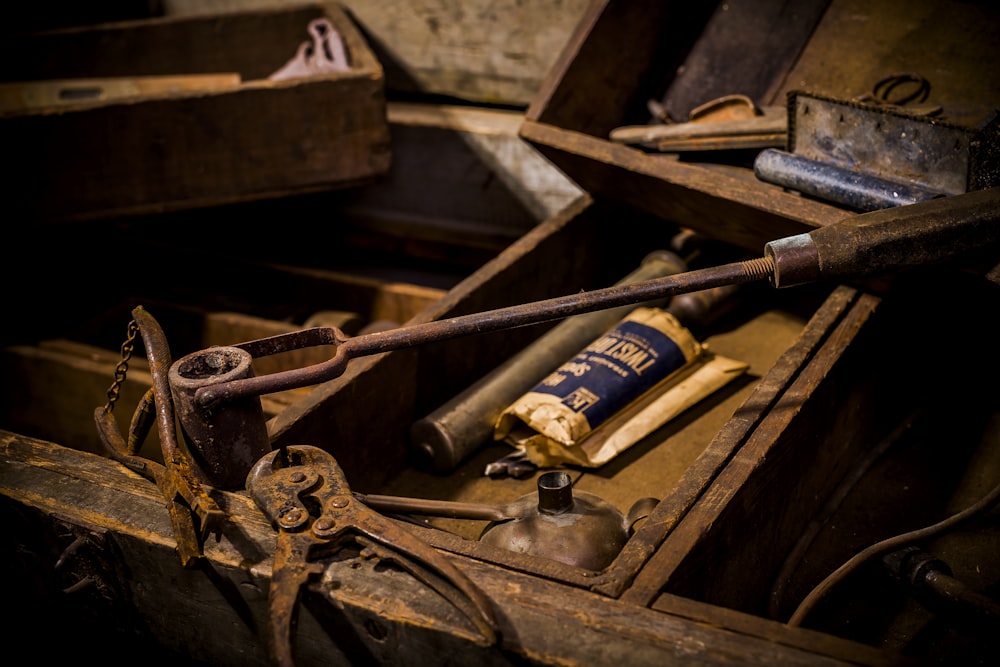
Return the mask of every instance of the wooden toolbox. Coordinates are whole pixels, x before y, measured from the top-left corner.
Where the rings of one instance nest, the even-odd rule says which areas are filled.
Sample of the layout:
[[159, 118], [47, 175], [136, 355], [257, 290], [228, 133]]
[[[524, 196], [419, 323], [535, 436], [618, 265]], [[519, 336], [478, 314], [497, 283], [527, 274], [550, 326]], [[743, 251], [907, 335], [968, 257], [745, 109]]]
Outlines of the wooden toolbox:
[[[747, 363], [748, 371], [596, 470], [570, 469], [574, 491], [595, 494], [623, 512], [646, 497], [656, 501], [608, 566], [594, 570], [481, 542], [485, 521], [393, 515], [473, 580], [495, 610], [500, 639], [490, 646], [458, 607], [400, 567], [347, 550], [326, 564], [299, 612], [295, 664], [824, 665], [987, 664], [995, 649], [992, 613], [1000, 584], [997, 511], [988, 501], [1000, 477], [1000, 396], [989, 380], [997, 374], [996, 274], [962, 264], [871, 283], [806, 285], [777, 291], [764, 283], [746, 286], [725, 312], [698, 333], [712, 351]], [[846, 211], [759, 184], [738, 165], [697, 164], [608, 144], [603, 134], [631, 118], [613, 93], [583, 104], [588, 87], [566, 88], [555, 77], [519, 131], [595, 196], [553, 192], [545, 201], [572, 200], [536, 221], [539, 199], [487, 174], [457, 143], [476, 154], [487, 143], [462, 137], [433, 155], [457, 162], [455, 173], [438, 172], [424, 149], [395, 161], [386, 181], [354, 189], [64, 226], [31, 226], [25, 247], [28, 271], [6, 264], [5, 283], [29, 286], [11, 291], [2, 360], [3, 407], [0, 419], [0, 510], [7, 523], [0, 558], [13, 583], [10, 598], [21, 614], [3, 630], [47, 658], [204, 665], [270, 665], [265, 636], [276, 532], [245, 490], [210, 490], [226, 518], [220, 539], [204, 542], [205, 562], [183, 568], [165, 501], [156, 484], [104, 455], [93, 419], [116, 375], [132, 307], [143, 305], [160, 322], [174, 357], [326, 321], [360, 334], [362, 326], [417, 325], [611, 286], [655, 250], [670, 249], [682, 227], [702, 231], [705, 244], [689, 263], [698, 268], [760, 252], [762, 242], [844, 218]], [[318, 446], [334, 455], [355, 493], [504, 505], [535, 494], [538, 476], [491, 479], [483, 468], [511, 450], [501, 442], [485, 446], [448, 473], [426, 471], [412, 455], [411, 426], [554, 327], [552, 322], [478, 334], [353, 359], [339, 378], [262, 397], [271, 446]], [[591, 40], [609, 18], [622, 19], [637, 63], [649, 63], [649, 48], [675, 45], [647, 32], [681, 3], [597, 3], [560, 62], [563, 73], [607, 73], [614, 86], [642, 76], [608, 55], [630, 59], [632, 50]], [[955, 606], [903, 576], [890, 557], [914, 545], [948, 570]], [[121, 424], [152, 383], [139, 351], [131, 359], [116, 413]], [[332, 350], [321, 347], [261, 363], [261, 374], [327, 359]], [[413, 139], [423, 121], [399, 107], [393, 140]], [[247, 231], [250, 214], [278, 222], [261, 231]], [[661, 23], [692, 39], [690, 22]], [[848, 571], [827, 590], [823, 580], [847, 563]], [[879, 544], [889, 547], [854, 566], [856, 557]], [[547, 124], [558, 115], [578, 120], [572, 127]], [[461, 187], [486, 194], [445, 199]], [[155, 458], [159, 443], [149, 442], [142, 453]]]
[[[8, 217], [13, 220], [62, 221], [180, 209], [332, 189], [367, 182], [388, 171], [390, 158], [382, 68], [351, 19], [334, 3], [191, 17], [149, 19], [5, 36], [2, 44], [0, 134], [8, 164]], [[280, 80], [268, 78], [300, 55], [300, 46], [315, 46], [309, 23], [326, 17], [344, 43], [351, 69]]]
[[[750, 291], [703, 336], [712, 350], [749, 363], [746, 376], [690, 409], [599, 470], [572, 472], [575, 490], [595, 494], [623, 510], [644, 496], [658, 501], [609, 566], [599, 572], [479, 542], [483, 522], [438, 517], [404, 522], [471, 576], [497, 610], [502, 640], [486, 648], [465, 615], [404, 571], [355, 558], [333, 561], [296, 633], [297, 664], [357, 664], [358, 660], [439, 664], [443, 651], [459, 662], [577, 664], [897, 664], [900, 659], [979, 661], [991, 641], [980, 625], [930, 613], [874, 559], [843, 580], [802, 623], [788, 624], [791, 612], [823, 578], [871, 544], [940, 521], [973, 504], [997, 483], [997, 392], [984, 380], [996, 373], [996, 286], [974, 272], [941, 271], [901, 281], [885, 294], [860, 287], [822, 285]], [[269, 664], [262, 635], [275, 532], [244, 491], [212, 491], [227, 517], [221, 540], [204, 543], [209, 568], [181, 568], [169, 519], [156, 485], [88, 447], [88, 415], [105, 402], [131, 307], [140, 300], [163, 327], [175, 358], [213, 343], [298, 327], [306, 315], [336, 306], [378, 319], [375, 302], [399, 302], [392, 316], [411, 325], [606, 286], [634, 268], [648, 250], [668, 245], [677, 228], [653, 225], [637, 212], [584, 198], [534, 228], [448, 290], [365, 284], [335, 270], [248, 261], [246, 249], [235, 245], [206, 264], [200, 248], [133, 238], [148, 267], [185, 266], [181, 274], [150, 270], [145, 280], [115, 282], [98, 266], [90, 278], [106, 288], [88, 300], [91, 318], [31, 318], [19, 331], [23, 342], [5, 349], [5, 413], [0, 464], [8, 572], [21, 572], [14, 590], [29, 632], [42, 632], [52, 618], [66, 614], [80, 633], [76, 655], [100, 639], [102, 654], [132, 651], [214, 664]], [[448, 475], [424, 471], [408, 453], [408, 432], [415, 419], [432, 411], [552, 325], [534, 325], [355, 359], [341, 377], [264, 400], [270, 439], [276, 445], [314, 444], [333, 453], [356, 492], [496, 504], [533, 494], [537, 479], [487, 478], [483, 467], [510, 450], [506, 444], [489, 445]], [[918, 543], [972, 589], [986, 595], [997, 586], [996, 512], [981, 512]], [[120, 400], [122, 420], [150, 379], [137, 354]], [[290, 225], [284, 244], [307, 236]], [[311, 361], [301, 356], [285, 362], [293, 367]], [[280, 254], [279, 242], [257, 252]]]
[[[757, 252], [769, 240], [808, 230], [845, 216], [849, 209], [769, 184], [754, 176], [753, 161], [760, 149], [657, 151], [610, 140], [618, 128], [651, 124], [654, 113], [674, 123], [686, 122], [697, 108], [731, 96], [743, 96], [759, 108], [784, 106], [791, 90], [851, 101], [871, 94], [881, 80], [895, 76], [922, 77], [930, 86], [927, 97], [910, 107], [939, 107], [939, 118], [963, 127], [978, 127], [1000, 108], [1000, 62], [993, 44], [1000, 20], [994, 4], [923, 1], [908, 4], [904, 11], [893, 1], [822, 0], [798, 3], [792, 11], [782, 2], [651, 2], [593, 2], [527, 111], [521, 134], [587, 192], [616, 200]], [[901, 100], [915, 89], [908, 82], [888, 97]], [[914, 145], [904, 137], [900, 147]], [[996, 152], [996, 131], [990, 138]]]

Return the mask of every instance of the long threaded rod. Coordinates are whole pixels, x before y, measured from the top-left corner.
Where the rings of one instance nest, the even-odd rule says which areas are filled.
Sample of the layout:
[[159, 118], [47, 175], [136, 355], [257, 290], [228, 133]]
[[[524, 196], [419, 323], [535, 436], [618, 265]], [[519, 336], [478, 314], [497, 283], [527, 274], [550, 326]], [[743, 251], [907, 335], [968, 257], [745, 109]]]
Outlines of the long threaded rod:
[[657, 278], [626, 285], [616, 286], [461, 316], [345, 338], [335, 328], [319, 328], [270, 337], [239, 345], [255, 356], [264, 356], [309, 346], [325, 344], [338, 346], [336, 354], [327, 362], [268, 375], [241, 379], [204, 387], [198, 390], [196, 400], [204, 406], [248, 396], [258, 396], [322, 383], [342, 375], [350, 359], [447, 340], [463, 336], [521, 327], [603, 309], [642, 303], [692, 292], [769, 279], [775, 274], [772, 258], [762, 257]]

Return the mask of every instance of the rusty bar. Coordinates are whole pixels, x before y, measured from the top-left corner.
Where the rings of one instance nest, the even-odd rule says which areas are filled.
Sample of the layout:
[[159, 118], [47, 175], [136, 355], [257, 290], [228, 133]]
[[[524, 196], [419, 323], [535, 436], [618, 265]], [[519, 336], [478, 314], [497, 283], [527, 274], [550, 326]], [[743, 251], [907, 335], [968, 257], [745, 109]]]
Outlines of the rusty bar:
[[[330, 361], [266, 376], [239, 379], [200, 388], [195, 395], [199, 404], [206, 408], [225, 401], [302, 387], [328, 381], [343, 373], [350, 359], [469, 335], [519, 327], [603, 309], [641, 303], [692, 292], [768, 279], [775, 288], [819, 280], [850, 280], [937, 263], [1000, 242], [1000, 186], [988, 189], [851, 216], [832, 224], [765, 244], [764, 257], [524, 304], [469, 315], [386, 330], [348, 338], [335, 328], [307, 330], [312, 338], [333, 341], [343, 340]], [[293, 344], [297, 339], [285, 338], [269, 343], [273, 345]]]
[[263, 376], [241, 379], [204, 387], [196, 391], [196, 400], [204, 407], [213, 406], [220, 402], [318, 384], [337, 377], [344, 372], [350, 359], [447, 340], [467, 335], [478, 334], [530, 325], [603, 309], [640, 303], [694, 291], [767, 279], [770, 274], [768, 261], [760, 259], [727, 264], [644, 281], [629, 285], [615, 286], [462, 316], [371, 333], [351, 338], [345, 337], [334, 328], [321, 335], [314, 329], [274, 337], [264, 346], [273, 349], [292, 349], [300, 335], [327, 343], [342, 339], [332, 359], [322, 363]]

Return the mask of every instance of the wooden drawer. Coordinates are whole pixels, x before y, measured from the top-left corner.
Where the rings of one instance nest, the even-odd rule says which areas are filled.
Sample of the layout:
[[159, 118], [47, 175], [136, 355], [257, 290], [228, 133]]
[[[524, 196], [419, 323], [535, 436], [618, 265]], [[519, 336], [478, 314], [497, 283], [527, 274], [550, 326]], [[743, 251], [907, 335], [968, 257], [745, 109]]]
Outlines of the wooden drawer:
[[[212, 16], [148, 19], [5, 37], [0, 79], [14, 101], [0, 115], [0, 133], [9, 162], [18, 166], [8, 181], [11, 220], [63, 221], [182, 209], [332, 189], [369, 182], [388, 171], [391, 159], [385, 107], [383, 71], [359, 31], [337, 4], [257, 10]], [[326, 17], [335, 28], [349, 53], [351, 69], [277, 81], [268, 78], [296, 56], [299, 46], [311, 42], [309, 22]], [[69, 94], [64, 103], [22, 104], [27, 86], [60, 86], [58, 95]], [[155, 91], [142, 87], [158, 77], [171, 77], [166, 88]], [[120, 98], [108, 94], [116, 86], [125, 86]]]

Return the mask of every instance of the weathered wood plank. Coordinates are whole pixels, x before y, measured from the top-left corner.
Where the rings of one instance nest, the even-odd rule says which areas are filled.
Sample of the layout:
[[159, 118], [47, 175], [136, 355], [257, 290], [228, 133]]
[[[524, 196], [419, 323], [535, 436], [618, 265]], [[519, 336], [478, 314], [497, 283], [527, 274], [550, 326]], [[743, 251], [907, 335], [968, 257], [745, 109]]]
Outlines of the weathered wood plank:
[[[528, 105], [568, 36], [587, 7], [589, 0], [548, 0], [532, 2], [475, 0], [419, 0], [403, 3], [386, 0], [341, 0], [370, 40], [373, 51], [385, 67], [387, 87], [393, 92], [441, 95], [478, 102], [503, 105]], [[298, 0], [164, 0], [164, 10], [170, 15], [200, 15], [293, 4]]]
[[785, 82], [789, 71], [798, 60], [801, 50], [810, 40], [813, 30], [824, 14], [830, 0], [811, 0], [790, 6], [782, 0], [757, 1], [753, 2], [718, 3], [714, 13], [688, 54], [682, 67], [678, 68], [662, 98], [663, 108], [675, 122], [685, 122], [693, 109], [712, 100], [734, 94], [746, 95], [758, 105], [775, 104], [775, 90]]
[[[428, 205], [448, 206], [444, 215], [432, 215], [449, 221], [461, 217], [475, 221], [484, 216], [496, 225], [509, 228], [507, 243], [512, 242], [511, 234], [521, 235], [539, 222], [558, 213], [583, 194], [581, 190], [518, 135], [524, 113], [506, 110], [448, 105], [390, 102], [387, 106], [387, 116], [394, 136], [407, 132], [398, 145], [413, 148], [396, 152], [395, 156], [400, 162], [393, 165], [388, 178], [389, 185], [394, 187], [394, 200], [401, 200], [408, 211], [425, 214]], [[435, 164], [448, 167], [435, 169], [432, 176], [448, 196], [429, 198], [425, 196], [430, 184], [427, 172], [432, 155]], [[502, 202], [501, 193], [521, 206]], [[477, 197], [474, 202], [464, 198]]]
[[[120, 354], [107, 349], [66, 340], [41, 341], [37, 346], [22, 345], [3, 348], [0, 364], [4, 399], [0, 413], [0, 422], [4, 428], [35, 437], [61, 442], [83, 451], [105, 454], [94, 419], [94, 410], [106, 404], [108, 391], [116, 376], [116, 370], [122, 359]], [[153, 386], [147, 363], [140, 353], [129, 361], [126, 380], [121, 386], [115, 413], [121, 428], [126, 429], [133, 413], [143, 394]], [[300, 396], [303, 392], [285, 392], [261, 397], [265, 417], [274, 417]], [[153, 428], [141, 452], [142, 456], [158, 461], [162, 460], [158, 435]]]
[[[238, 72], [243, 83], [202, 91], [143, 95], [127, 103], [83, 101], [53, 109], [5, 114], [0, 125], [0, 140], [19, 169], [11, 173], [12, 216], [29, 221], [79, 220], [167, 211], [308, 192], [326, 191], [373, 180], [388, 169], [390, 161], [382, 69], [356, 27], [336, 4], [230, 15], [213, 18], [159, 19], [84, 27], [4, 39], [0, 68], [9, 80], [169, 75]], [[273, 82], [266, 78], [294, 55], [299, 44], [308, 39], [308, 21], [323, 16], [330, 18], [353, 55], [351, 71]], [[31, 52], [40, 56], [26, 61], [19, 55]]]
[[526, 112], [527, 120], [606, 138], [615, 127], [643, 123], [648, 120], [647, 101], [661, 95], [664, 83], [679, 65], [709, 18], [715, 2], [594, 2], [590, 4], [550, 70]]
[[[108, 390], [115, 378], [115, 370], [122, 356], [105, 349], [63, 341], [55, 341], [41, 346], [13, 346], [3, 349], [2, 364], [3, 392], [2, 423], [7, 429], [40, 438], [63, 443], [67, 446], [94, 453], [104, 453], [94, 419], [94, 410], [106, 404]], [[151, 387], [152, 381], [145, 359], [137, 358], [130, 363], [126, 383], [122, 385], [116, 414], [125, 429], [132, 413], [144, 393]], [[158, 438], [154, 434], [142, 449], [142, 455], [155, 460], [161, 460]]]
[[106, 102], [113, 99], [128, 98], [152, 94], [188, 91], [209, 91], [228, 86], [238, 86], [241, 80], [238, 73], [224, 74], [167, 75], [142, 77], [119, 77], [95, 79], [69, 79], [46, 81], [20, 82], [0, 84], [0, 112], [23, 111], [32, 109], [95, 101]]
[[641, 211], [669, 220], [756, 253], [762, 253], [764, 244], [776, 238], [803, 232], [841, 220], [851, 214], [839, 208], [787, 192], [779, 187], [759, 181], [747, 170], [703, 163], [683, 162], [665, 155], [653, 156], [634, 148], [615, 144], [604, 139], [529, 120], [522, 125], [521, 135], [561, 168], [585, 190], [599, 196], [623, 202]]
[[[24, 561], [5, 553], [41, 591], [27, 585], [15, 587], [15, 601], [34, 614], [42, 611], [20, 595], [39, 593], [59, 602], [49, 612], [87, 607], [81, 600], [56, 596], [53, 592], [87, 571], [102, 583], [83, 595], [101, 594], [110, 608], [132, 612], [133, 630], [141, 626], [143, 636], [186, 656], [215, 665], [267, 665], [260, 634], [266, 619], [266, 597], [274, 535], [259, 511], [244, 494], [214, 493], [229, 517], [221, 541], [206, 544], [208, 561], [203, 569], [180, 569], [165, 508], [154, 486], [113, 461], [7, 432], [0, 432], [0, 496], [6, 513], [16, 512], [26, 520], [14, 524], [4, 536], [36, 556]], [[454, 662], [493, 665], [521, 664], [525, 659], [537, 664], [732, 665], [741, 664], [836, 665], [849, 663], [768, 637], [768, 623], [735, 631], [673, 613], [638, 608], [592, 593], [455, 557], [455, 564], [467, 572], [497, 606], [503, 640], [492, 650], [477, 645], [470, 625], [453, 607], [407, 574], [353, 558], [330, 564], [326, 577], [334, 586], [314, 590], [328, 601], [301, 615], [296, 644], [298, 664], [357, 664], [360, 659], [377, 665], [404, 659], [411, 664], [439, 664], [443, 650]], [[84, 537], [85, 545], [57, 572], [54, 567], [61, 545], [75, 534]], [[19, 619], [29, 638], [46, 632], [30, 614]], [[869, 652], [846, 642], [839, 647], [859, 650], [852, 657], [863, 663]], [[76, 658], [90, 653], [86, 646], [72, 646]], [[59, 655], [59, 646], [46, 645]]]

